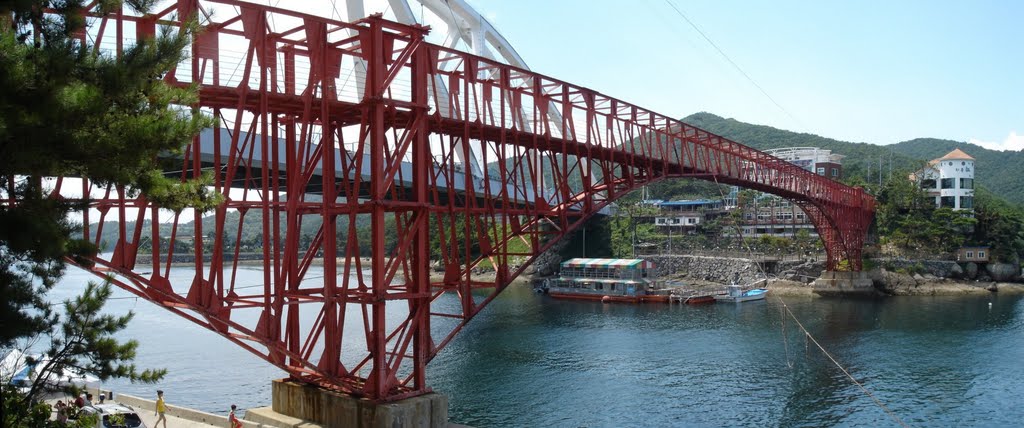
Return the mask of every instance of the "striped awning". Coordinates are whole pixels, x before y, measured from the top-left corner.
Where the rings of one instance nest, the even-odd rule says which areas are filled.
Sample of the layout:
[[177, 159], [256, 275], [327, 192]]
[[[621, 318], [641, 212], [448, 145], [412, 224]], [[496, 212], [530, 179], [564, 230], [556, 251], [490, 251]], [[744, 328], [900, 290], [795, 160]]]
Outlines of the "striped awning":
[[619, 259], [576, 258], [565, 261], [560, 265], [564, 268], [566, 267], [573, 268], [638, 268], [649, 269], [654, 268], [654, 264], [648, 261], [641, 259]]

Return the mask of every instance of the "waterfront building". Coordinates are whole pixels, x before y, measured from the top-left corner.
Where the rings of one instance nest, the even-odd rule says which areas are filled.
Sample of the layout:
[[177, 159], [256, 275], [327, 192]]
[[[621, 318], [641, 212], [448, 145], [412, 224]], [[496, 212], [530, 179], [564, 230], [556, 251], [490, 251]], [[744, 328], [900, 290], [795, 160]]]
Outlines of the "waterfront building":
[[[798, 206], [783, 198], [769, 194], [758, 192], [754, 197], [741, 204], [738, 197], [732, 197], [732, 205], [742, 212], [742, 236], [749, 238], [759, 238], [765, 236], [793, 238], [802, 230], [806, 230], [812, 239], [818, 239], [817, 231], [808, 215]], [[842, 160], [845, 156], [833, 153], [829, 150], [813, 147], [789, 147], [765, 150], [765, 152], [814, 173], [836, 180], [843, 178]], [[738, 188], [734, 188], [730, 195], [738, 194]], [[735, 235], [730, 230], [726, 234]]]
[[973, 210], [974, 184], [974, 175], [975, 169], [974, 158], [957, 148], [943, 156], [929, 162], [928, 166], [910, 175], [909, 179], [913, 180], [933, 198], [937, 208], [951, 208], [955, 210]]
[[[676, 233], [685, 234], [694, 233], [700, 225], [711, 219], [739, 210], [740, 228], [729, 227], [722, 230], [721, 235], [733, 237], [738, 233], [747, 238], [757, 238], [768, 236], [793, 239], [805, 230], [812, 240], [820, 238], [809, 216], [798, 206], [790, 201], [768, 193], [754, 192], [752, 197], [740, 198], [740, 188], [733, 185], [729, 192], [716, 200], [705, 199], [670, 201], [647, 199], [646, 190], [641, 204], [657, 208], [656, 213], [644, 215], [646, 221], [653, 223], [659, 232], [671, 236]], [[813, 147], [789, 147], [766, 150], [765, 152], [816, 174], [836, 180], [843, 178], [842, 160], [845, 156], [834, 153], [830, 150]], [[660, 251], [658, 246], [651, 244], [637, 244], [638, 248], [647, 245], [645, 250]]]
[[695, 200], [665, 201], [653, 201], [652, 205], [658, 208], [658, 212], [654, 217], [654, 224], [659, 228], [666, 228], [669, 232], [676, 231], [687, 233], [691, 233], [701, 224], [707, 220], [723, 213], [724, 209], [724, 202], [720, 200], [699, 199]]
[[957, 261], [981, 263], [988, 263], [990, 256], [989, 246], [964, 246], [957, 250]]
[[834, 180], [837, 180], [843, 177], [841, 160], [846, 156], [831, 153], [831, 151], [814, 147], [789, 147], [766, 150], [764, 152], [801, 167], [816, 174], [828, 177]]
[[[758, 192], [754, 196], [744, 203], [738, 206], [741, 211], [742, 236], [748, 238], [759, 238], [765, 236], [785, 238], [794, 238], [802, 230], [806, 230], [811, 238], [818, 239], [818, 233], [807, 215], [800, 207], [788, 200], [775, 195]], [[730, 236], [736, 235], [732, 231], [726, 230], [725, 233]]]

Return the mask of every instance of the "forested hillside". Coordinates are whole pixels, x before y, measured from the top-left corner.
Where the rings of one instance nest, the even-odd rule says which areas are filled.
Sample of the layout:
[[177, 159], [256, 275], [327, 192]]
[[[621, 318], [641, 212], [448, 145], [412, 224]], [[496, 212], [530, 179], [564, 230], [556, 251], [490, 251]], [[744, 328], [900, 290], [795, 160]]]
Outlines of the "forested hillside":
[[930, 160], [941, 156], [958, 147], [976, 159], [976, 180], [978, 185], [986, 188], [1016, 205], [1024, 205], [1024, 173], [1020, 168], [1024, 163], [1024, 152], [1010, 152], [989, 150], [976, 145], [948, 140], [921, 138], [885, 146], [841, 141], [812, 134], [791, 132], [767, 126], [750, 124], [702, 112], [688, 116], [682, 121], [758, 149], [767, 149], [785, 147], [819, 147], [847, 156], [843, 161], [845, 176], [849, 179], [858, 177], [867, 182], [878, 183], [879, 166], [881, 162], [883, 179], [887, 177], [891, 167], [893, 172], [917, 169]]
[[881, 164], [882, 180], [888, 177], [889, 172], [914, 169], [923, 166], [924, 162], [895, 151], [889, 147], [865, 143], [853, 143], [827, 138], [812, 134], [787, 131], [768, 126], [750, 124], [732, 119], [726, 119], [713, 114], [701, 112], [691, 115], [681, 120], [692, 125], [760, 150], [787, 147], [814, 147], [831, 150], [835, 153], [844, 155], [843, 163], [844, 175], [847, 179], [858, 177], [866, 182], [879, 183], [879, 169]]

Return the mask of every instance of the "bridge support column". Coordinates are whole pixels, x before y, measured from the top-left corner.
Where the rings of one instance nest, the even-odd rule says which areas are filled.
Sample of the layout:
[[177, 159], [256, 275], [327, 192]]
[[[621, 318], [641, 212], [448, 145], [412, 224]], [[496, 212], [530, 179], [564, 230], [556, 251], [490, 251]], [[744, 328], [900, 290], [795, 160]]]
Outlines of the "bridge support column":
[[873, 285], [873, 281], [867, 276], [866, 272], [828, 271], [827, 270], [822, 272], [821, 276], [812, 283], [813, 290], [820, 295], [876, 295], [877, 292]]
[[389, 403], [375, 403], [368, 400], [285, 379], [273, 380], [272, 393], [272, 410], [276, 413], [329, 427], [373, 428], [380, 427], [418, 427], [443, 428], [448, 426], [448, 400], [446, 396], [435, 393], [430, 393]]

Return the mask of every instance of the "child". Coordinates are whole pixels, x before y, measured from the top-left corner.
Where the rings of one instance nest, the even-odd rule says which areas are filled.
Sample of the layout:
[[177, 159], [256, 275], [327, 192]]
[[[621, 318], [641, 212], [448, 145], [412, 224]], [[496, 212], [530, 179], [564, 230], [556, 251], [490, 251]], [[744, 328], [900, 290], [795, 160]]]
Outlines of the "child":
[[163, 398], [163, 390], [157, 390], [156, 413], [159, 415], [158, 418], [154, 424], [154, 428], [159, 425], [160, 422], [163, 421], [163, 427], [166, 428], [167, 427], [167, 423], [165, 415], [166, 410], [166, 406], [165, 402]]
[[235, 413], [236, 409], [236, 405], [232, 403], [231, 410], [229, 414], [229, 418], [230, 428], [242, 428], [243, 426], [240, 420], [236, 417]]

